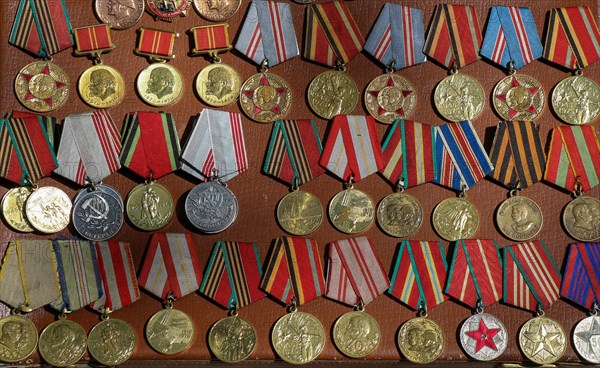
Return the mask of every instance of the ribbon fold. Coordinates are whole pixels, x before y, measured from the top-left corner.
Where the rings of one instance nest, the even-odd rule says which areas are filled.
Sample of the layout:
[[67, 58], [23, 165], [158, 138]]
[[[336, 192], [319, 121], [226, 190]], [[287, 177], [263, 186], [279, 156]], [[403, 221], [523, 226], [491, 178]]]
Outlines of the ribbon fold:
[[567, 255], [560, 292], [561, 296], [587, 309], [600, 302], [600, 243], [571, 243], [568, 248]]

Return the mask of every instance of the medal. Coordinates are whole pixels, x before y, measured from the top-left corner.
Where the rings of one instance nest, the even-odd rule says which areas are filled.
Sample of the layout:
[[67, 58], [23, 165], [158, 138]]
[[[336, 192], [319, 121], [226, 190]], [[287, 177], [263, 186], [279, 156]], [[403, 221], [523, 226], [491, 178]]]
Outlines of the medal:
[[160, 20], [169, 22], [173, 22], [175, 20], [179, 17], [186, 16], [187, 11], [191, 4], [193, 0], [146, 0], [146, 10], [153, 16], [155, 20]]
[[163, 186], [151, 180], [137, 186], [130, 191], [127, 197], [126, 212], [129, 219], [137, 228], [147, 231], [155, 231], [167, 225], [172, 217], [174, 212], [174, 202], [172, 197], [168, 190]]
[[207, 20], [215, 22], [220, 22], [231, 18], [238, 10], [241, 4], [241, 0], [194, 0], [194, 7], [200, 16]]
[[124, 1], [120, 0], [95, 0], [94, 5], [95, 13], [102, 22], [109, 24], [112, 28], [120, 30], [129, 28], [136, 24], [141, 18], [145, 9], [145, 0], [128, 0]]
[[211, 352], [221, 361], [227, 363], [234, 363], [242, 361], [248, 358], [254, 350], [256, 344], [257, 338], [256, 332], [249, 322], [233, 313], [231, 316], [219, 320], [210, 328], [208, 336], [208, 342]]
[[172, 301], [167, 300], [162, 310], [154, 314], [147, 323], [145, 331], [146, 338], [150, 346], [159, 353], [165, 355], [174, 355], [186, 350], [190, 347], [194, 336], [194, 327], [191, 318], [185, 313], [179, 310], [173, 308]]
[[267, 123], [283, 118], [288, 112], [291, 106], [291, 88], [285, 80], [277, 75], [268, 72], [269, 68], [273, 67], [299, 55], [298, 47], [293, 24], [290, 4], [270, 0], [264, 1], [251, 1], [234, 49], [245, 55], [260, 67], [260, 73], [251, 76], [243, 83], [240, 93], [240, 105], [246, 116], [258, 122]]
[[439, 325], [430, 319], [423, 317], [417, 317], [409, 320], [402, 325], [398, 334], [397, 343], [402, 354], [410, 361], [414, 363], [423, 364], [430, 363], [436, 360], [442, 354], [444, 347], [444, 338], [442, 330]]
[[312, 315], [304, 312], [299, 312], [292, 308], [288, 314], [278, 319], [274, 326], [271, 333], [271, 341], [276, 352], [281, 359], [286, 362], [292, 364], [306, 364], [316, 359], [323, 350], [325, 341], [325, 331], [320, 321]]
[[47, 363], [55, 367], [65, 367], [70, 366], [78, 362], [86, 352], [87, 344], [86, 332], [81, 325], [75, 322], [67, 320], [63, 318], [48, 325], [41, 333], [39, 339], [38, 349], [41, 356]]
[[600, 112], [600, 108], [596, 102], [600, 100], [600, 88], [595, 81], [576, 72], [576, 75], [564, 79], [557, 84], [553, 89], [551, 103], [554, 111], [560, 119], [570, 124], [578, 125], [591, 123], [596, 120]]
[[508, 340], [508, 334], [506, 328], [500, 320], [491, 314], [480, 312], [470, 317], [464, 321], [459, 332], [461, 345], [465, 352], [471, 357], [480, 361], [489, 361], [497, 358], [503, 353], [507, 346]]
[[25, 318], [18, 314], [6, 316], [0, 319], [0, 331], [2, 331], [2, 337], [0, 337], [0, 361], [7, 363], [15, 363], [23, 361], [33, 354], [37, 347], [38, 343], [38, 332], [35, 326], [29, 319]]
[[108, 366], [113, 366], [121, 364], [128, 360], [133, 353], [136, 345], [137, 339], [135, 332], [131, 325], [124, 321], [119, 319], [108, 319], [107, 317], [93, 327], [88, 336], [88, 349], [92, 357], [101, 364]]
[[566, 336], [564, 331], [560, 325], [555, 321], [547, 317], [539, 316], [526, 322], [519, 331], [519, 344], [522, 351], [527, 358], [537, 364], [549, 364], [555, 362], [563, 355], [566, 350]]
[[207, 182], [203, 183], [196, 186], [191, 190], [186, 198], [185, 207], [186, 216], [191, 223], [200, 231], [207, 234], [218, 233], [228, 228], [235, 220], [238, 214], [238, 203], [236, 198], [226, 185], [219, 182], [218, 179], [213, 179]]
[[2, 198], [0, 205], [2, 211], [2, 215], [8, 225], [14, 230], [22, 232], [31, 232], [35, 231], [27, 219], [25, 213], [25, 206], [27, 199], [32, 192], [33, 194], [33, 189], [29, 187], [24, 186], [20, 187], [16, 187], [8, 190]]
[[344, 114], [351, 114], [354, 110], [358, 101], [359, 91], [354, 81], [342, 70], [336, 70], [334, 71], [327, 71], [320, 74], [312, 80], [308, 88], [308, 99], [311, 109], [320, 117], [328, 120], [337, 115]]
[[54, 63], [50, 61], [37, 61], [27, 65], [20, 70], [15, 80], [14, 87], [17, 98], [24, 106], [30, 110], [38, 112], [48, 112], [57, 109], [66, 103], [70, 89], [69, 80], [64, 70]]

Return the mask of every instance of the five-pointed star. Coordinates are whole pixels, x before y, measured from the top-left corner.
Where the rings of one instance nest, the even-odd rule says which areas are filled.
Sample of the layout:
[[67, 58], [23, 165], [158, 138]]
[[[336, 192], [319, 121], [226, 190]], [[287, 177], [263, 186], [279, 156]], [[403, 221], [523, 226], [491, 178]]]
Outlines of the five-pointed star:
[[486, 325], [483, 319], [479, 319], [479, 325], [477, 330], [470, 331], [464, 332], [471, 338], [476, 340], [476, 344], [475, 353], [479, 352], [485, 345], [496, 352], [498, 349], [493, 339], [493, 338], [500, 330], [499, 328], [489, 329]]
[[[537, 114], [538, 112], [533, 104], [533, 96], [539, 91], [540, 87], [531, 87], [529, 88], [521, 86], [521, 85], [517, 79], [513, 77], [511, 81], [511, 88], [505, 93], [496, 95], [495, 97], [501, 100], [509, 106], [509, 114], [511, 118], [512, 118], [520, 112], [525, 111], [529, 112], [533, 114]], [[527, 90], [530, 96], [531, 96], [529, 105], [524, 109], [519, 111], [514, 109], [508, 105], [507, 101], [507, 96], [510, 91], [519, 87], [521, 87]]]
[[[47, 63], [46, 66], [37, 74], [31, 74], [21, 73], [22, 77], [29, 83], [31, 79], [37, 75], [43, 74], [46, 75], [54, 81], [54, 85], [55, 91], [65, 86], [65, 84], [55, 79], [50, 73], [50, 68]], [[25, 100], [30, 100], [36, 98], [38, 98], [29, 90], [25, 96]], [[52, 105], [53, 101], [52, 97], [54, 93], [50, 97], [41, 99], [43, 101], [48, 105]]]
[[[383, 92], [386, 87], [399, 87], [395, 83], [392, 77], [389, 77], [384, 88], [377, 90], [368, 91], [369, 94], [378, 100], [379, 95]], [[411, 90], [401, 90], [402, 98], [405, 98], [414, 92]], [[405, 115], [403, 106], [394, 111], [403, 117]], [[379, 105], [378, 110], [378, 115], [381, 115], [387, 112], [389, 112]]]
[[[256, 92], [260, 87], [272, 87], [277, 95], [277, 96], [281, 96], [287, 92], [287, 87], [276, 87], [272, 86], [268, 80], [265, 75], [262, 75], [260, 82], [259, 87], [251, 90], [244, 90], [243, 93], [250, 99], [254, 100]], [[260, 106], [258, 106], [255, 102], [253, 112], [253, 117], [264, 111], [270, 111], [276, 114], [280, 114], [281, 112], [280, 105], [276, 104], [269, 109], [265, 109]]]
[[536, 331], [533, 332], [529, 330], [524, 333], [525, 337], [531, 341], [534, 345], [534, 348], [531, 354], [533, 357], [543, 351], [549, 352], [552, 356], [556, 357], [557, 355], [554, 346], [552, 342], [560, 336], [560, 332], [548, 332], [545, 325], [546, 324], [539, 322]]
[[587, 331], [584, 331], [576, 333], [576, 336], [582, 339], [589, 346], [590, 350], [594, 350], [592, 349], [591, 340], [590, 342], [591, 337], [596, 335], [600, 335], [600, 322], [598, 322], [598, 318], [594, 318], [590, 327]]

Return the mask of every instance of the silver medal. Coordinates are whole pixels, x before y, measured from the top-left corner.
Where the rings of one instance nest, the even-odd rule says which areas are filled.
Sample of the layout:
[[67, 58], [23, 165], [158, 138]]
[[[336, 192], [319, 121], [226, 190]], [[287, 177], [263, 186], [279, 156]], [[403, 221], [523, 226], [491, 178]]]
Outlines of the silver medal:
[[121, 204], [121, 208], [125, 209], [124, 208], [123, 201], [118, 191], [114, 188], [105, 184], [99, 183], [92, 186], [88, 186], [83, 189], [77, 193], [73, 201], [74, 205], [87, 193], [97, 190], [103, 192], [112, 196], [119, 200]]
[[199, 230], [205, 233], [211, 234], [220, 232], [228, 228], [236, 219], [238, 212], [238, 204], [235, 195], [223, 184], [216, 180], [212, 180], [198, 185], [191, 190], [186, 199], [185, 206], [185, 210], [188, 220]]
[[598, 364], [600, 363], [600, 316], [592, 315], [578, 322], [575, 327], [573, 333], [573, 346], [579, 355], [588, 362]]
[[469, 356], [477, 360], [484, 361], [492, 360], [500, 356], [506, 348], [508, 339], [506, 328], [500, 320], [494, 316], [486, 313], [478, 313], [465, 320], [459, 332], [460, 342], [463, 349]]
[[123, 223], [123, 203], [121, 199], [101, 190], [93, 190], [91, 191], [82, 191], [74, 205], [72, 217], [74, 226], [78, 233], [86, 239], [97, 241], [101, 241], [109, 239], [118, 233]]

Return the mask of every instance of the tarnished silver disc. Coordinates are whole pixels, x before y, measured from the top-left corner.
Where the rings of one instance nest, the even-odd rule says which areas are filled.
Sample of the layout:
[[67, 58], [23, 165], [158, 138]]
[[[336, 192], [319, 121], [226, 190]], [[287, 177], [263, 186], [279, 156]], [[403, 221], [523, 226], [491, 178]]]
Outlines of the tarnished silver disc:
[[211, 234], [220, 232], [228, 228], [236, 219], [238, 212], [238, 204], [235, 195], [224, 185], [217, 181], [209, 181], [200, 184], [193, 188], [188, 195], [185, 202], [185, 210], [188, 220], [199, 230], [205, 233]]
[[594, 316], [590, 316], [578, 322], [575, 326], [573, 333], [573, 346], [579, 355], [588, 362], [598, 364], [600, 364], [600, 316]]
[[118, 233], [123, 223], [123, 217], [124, 209], [122, 201], [107, 193], [99, 190], [94, 190], [81, 195], [73, 208], [72, 218], [74, 227], [80, 235], [87, 239], [97, 241], [101, 241], [109, 239]]

